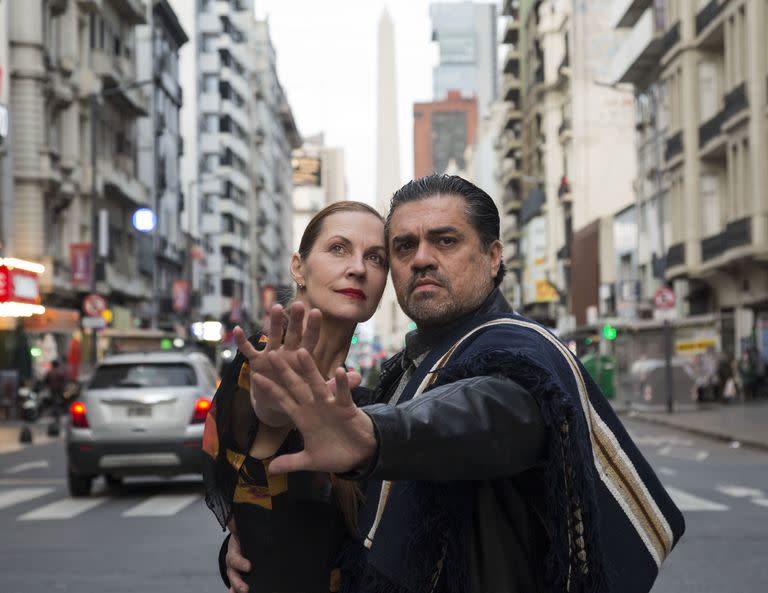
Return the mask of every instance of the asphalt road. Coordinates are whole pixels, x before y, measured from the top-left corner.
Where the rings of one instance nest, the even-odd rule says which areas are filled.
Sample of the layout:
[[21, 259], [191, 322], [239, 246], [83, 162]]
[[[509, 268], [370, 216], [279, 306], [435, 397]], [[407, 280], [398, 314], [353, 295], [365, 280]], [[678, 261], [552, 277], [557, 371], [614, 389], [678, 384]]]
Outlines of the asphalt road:
[[[119, 490], [110, 490], [99, 480], [90, 499], [69, 499], [66, 490], [63, 448], [57, 441], [0, 454], [0, 592], [5, 593], [119, 593], [157, 591], [167, 593], [224, 592], [217, 573], [216, 554], [222, 535], [214, 518], [204, 505], [200, 480], [194, 476], [173, 480], [131, 479]], [[683, 511], [687, 521], [687, 533], [664, 566], [653, 593], [743, 593], [768, 591], [768, 568], [763, 556], [768, 546], [768, 454], [695, 437], [688, 434], [628, 420], [627, 425]]]

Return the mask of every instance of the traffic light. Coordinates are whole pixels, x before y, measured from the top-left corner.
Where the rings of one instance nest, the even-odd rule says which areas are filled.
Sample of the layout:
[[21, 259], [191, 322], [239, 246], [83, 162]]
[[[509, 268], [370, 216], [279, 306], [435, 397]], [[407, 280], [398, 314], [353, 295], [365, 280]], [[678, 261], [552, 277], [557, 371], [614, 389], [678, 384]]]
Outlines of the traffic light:
[[604, 338], [611, 341], [616, 339], [617, 335], [617, 331], [616, 328], [609, 324], [605, 324], [603, 327], [603, 334]]

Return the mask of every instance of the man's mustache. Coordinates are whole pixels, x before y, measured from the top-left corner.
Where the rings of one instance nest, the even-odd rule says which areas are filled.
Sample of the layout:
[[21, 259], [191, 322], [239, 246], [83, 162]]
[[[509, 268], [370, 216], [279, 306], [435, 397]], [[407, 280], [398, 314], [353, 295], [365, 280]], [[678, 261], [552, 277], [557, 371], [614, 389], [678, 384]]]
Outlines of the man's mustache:
[[418, 272], [411, 276], [406, 285], [406, 292], [411, 293], [415, 288], [418, 281], [427, 279], [445, 288], [450, 288], [450, 283], [447, 277], [435, 271], [426, 271], [424, 272]]

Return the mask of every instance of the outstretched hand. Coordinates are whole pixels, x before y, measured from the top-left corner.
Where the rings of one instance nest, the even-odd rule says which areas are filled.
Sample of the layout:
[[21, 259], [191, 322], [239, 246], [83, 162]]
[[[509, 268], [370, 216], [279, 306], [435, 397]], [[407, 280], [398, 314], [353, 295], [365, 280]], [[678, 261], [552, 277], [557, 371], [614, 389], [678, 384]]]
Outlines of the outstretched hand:
[[315, 364], [309, 352], [302, 347], [295, 351], [287, 350], [271, 350], [265, 354], [273, 372], [271, 376], [260, 374], [252, 375], [252, 391], [263, 406], [282, 410], [301, 433], [304, 441], [304, 450], [298, 453], [279, 456], [269, 464], [270, 473], [283, 473], [305, 470], [341, 473], [354, 470], [375, 454], [377, 445], [372, 421], [353, 401], [350, 390], [360, 382], [360, 376], [356, 373], [348, 374], [342, 367], [336, 370], [334, 379], [326, 381]]
[[254, 391], [254, 376], [259, 375], [275, 379], [275, 375], [267, 356], [270, 351], [294, 352], [301, 347], [312, 353], [318, 341], [322, 317], [319, 310], [313, 309], [307, 315], [306, 327], [304, 323], [305, 307], [301, 302], [295, 302], [288, 309], [288, 325], [284, 335], [284, 311], [282, 305], [274, 305], [270, 311], [270, 317], [268, 341], [264, 350], [259, 351], [249, 342], [245, 333], [240, 327], [236, 327], [233, 332], [238, 349], [247, 358], [251, 373], [250, 390], [251, 400], [254, 411], [261, 422], [272, 427], [280, 427], [289, 425], [291, 421], [281, 408], [266, 404]]

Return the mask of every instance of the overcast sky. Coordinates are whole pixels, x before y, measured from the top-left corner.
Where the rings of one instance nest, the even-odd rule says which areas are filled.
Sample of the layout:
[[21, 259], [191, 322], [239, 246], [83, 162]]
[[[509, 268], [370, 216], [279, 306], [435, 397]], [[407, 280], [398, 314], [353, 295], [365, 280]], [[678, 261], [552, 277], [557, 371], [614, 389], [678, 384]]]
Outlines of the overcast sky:
[[413, 176], [412, 107], [414, 102], [432, 100], [432, 67], [437, 63], [437, 46], [431, 40], [431, 25], [429, 15], [430, 0], [272, 0], [255, 0], [257, 18], [268, 17], [281, 82], [288, 96], [300, 133], [304, 136], [325, 131], [326, 145], [345, 148], [349, 197], [375, 204], [375, 153], [377, 24], [385, 4], [394, 20], [395, 32], [401, 164], [402, 181], [406, 181]]

